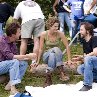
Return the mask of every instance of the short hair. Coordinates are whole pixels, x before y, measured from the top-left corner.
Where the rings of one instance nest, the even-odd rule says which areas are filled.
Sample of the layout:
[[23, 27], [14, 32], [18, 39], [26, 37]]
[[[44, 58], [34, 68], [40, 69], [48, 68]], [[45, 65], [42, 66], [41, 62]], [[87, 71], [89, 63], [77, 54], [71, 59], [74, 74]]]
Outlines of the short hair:
[[7, 36], [12, 36], [12, 34], [16, 34], [17, 33], [17, 29], [22, 27], [20, 25], [20, 24], [16, 22], [15, 22], [8, 24], [6, 28], [6, 32]]
[[49, 18], [46, 22], [46, 28], [49, 29], [50, 29], [50, 26], [51, 28], [54, 24], [55, 23], [59, 23], [59, 20], [55, 17], [49, 17]]
[[87, 22], [82, 22], [81, 25], [84, 25], [85, 29], [89, 32], [89, 34], [93, 36], [94, 34], [94, 30], [93, 32], [94, 27], [91, 23]]

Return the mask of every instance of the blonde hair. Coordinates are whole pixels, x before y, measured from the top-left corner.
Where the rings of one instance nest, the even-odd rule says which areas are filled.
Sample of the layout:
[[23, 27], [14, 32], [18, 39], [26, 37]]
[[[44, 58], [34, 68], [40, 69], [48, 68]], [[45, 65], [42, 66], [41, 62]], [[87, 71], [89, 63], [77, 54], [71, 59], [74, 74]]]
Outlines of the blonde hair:
[[47, 21], [46, 22], [46, 28], [49, 29], [50, 29], [50, 26], [51, 28], [54, 24], [55, 23], [59, 23], [59, 20], [55, 17], [49, 17]]

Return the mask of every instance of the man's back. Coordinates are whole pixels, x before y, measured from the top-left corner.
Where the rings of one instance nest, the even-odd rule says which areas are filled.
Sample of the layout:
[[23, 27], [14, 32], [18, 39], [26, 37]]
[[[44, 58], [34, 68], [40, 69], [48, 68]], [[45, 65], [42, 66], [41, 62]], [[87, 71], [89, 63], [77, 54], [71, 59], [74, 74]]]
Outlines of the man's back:
[[[16, 19], [21, 18], [22, 20], [22, 24], [30, 20], [35, 19], [40, 19], [38, 18], [44, 19], [44, 16], [40, 7], [36, 2], [32, 1], [23, 1], [19, 3], [15, 10], [14, 15], [15, 20]], [[32, 4], [31, 5], [31, 3], [32, 3]]]

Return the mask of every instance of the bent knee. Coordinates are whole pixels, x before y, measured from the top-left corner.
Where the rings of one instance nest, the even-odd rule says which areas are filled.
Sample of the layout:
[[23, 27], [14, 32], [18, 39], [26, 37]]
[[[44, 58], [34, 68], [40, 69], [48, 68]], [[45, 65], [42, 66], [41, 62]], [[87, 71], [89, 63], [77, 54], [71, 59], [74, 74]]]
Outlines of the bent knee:
[[83, 72], [81, 66], [82, 65], [78, 66], [77, 70], [78, 74], [84, 75], [83, 74]]

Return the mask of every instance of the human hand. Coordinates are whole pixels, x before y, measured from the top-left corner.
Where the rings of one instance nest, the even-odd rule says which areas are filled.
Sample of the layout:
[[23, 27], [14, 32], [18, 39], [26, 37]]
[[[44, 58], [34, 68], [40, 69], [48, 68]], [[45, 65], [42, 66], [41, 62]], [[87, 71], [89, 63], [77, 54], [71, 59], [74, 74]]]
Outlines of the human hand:
[[69, 68], [74, 69], [76, 68], [77, 64], [76, 62], [69, 61], [68, 60], [65, 64], [69, 66]]
[[83, 13], [86, 15], [90, 14], [90, 10], [87, 10]]
[[36, 63], [32, 63], [30, 66], [30, 72], [36, 71], [35, 70], [38, 65], [38, 63], [34, 62]]
[[54, 10], [55, 16], [58, 16], [58, 13], [55, 11]]
[[82, 61], [83, 60], [83, 56], [81, 55], [74, 55], [72, 59], [73, 62]]

